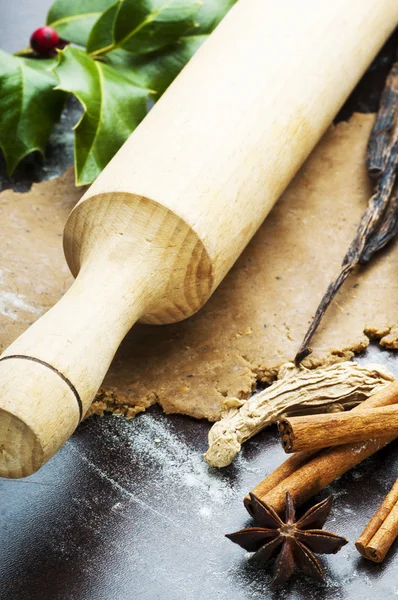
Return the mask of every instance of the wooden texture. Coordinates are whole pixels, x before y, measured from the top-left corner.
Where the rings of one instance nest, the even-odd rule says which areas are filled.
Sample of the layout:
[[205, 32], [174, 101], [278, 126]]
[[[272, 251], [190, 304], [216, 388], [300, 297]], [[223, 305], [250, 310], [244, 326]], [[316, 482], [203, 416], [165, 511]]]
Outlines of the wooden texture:
[[[158, 402], [166, 412], [177, 412], [217, 422], [232, 403], [242, 402], [251, 396], [257, 381], [271, 382], [276, 378], [282, 365], [291, 360], [329, 280], [340, 264], [348, 241], [354, 234], [371, 191], [365, 164], [366, 146], [375, 115], [356, 115], [348, 122], [331, 127], [277, 203], [235, 265], [205, 306], [194, 317], [175, 324], [159, 327], [139, 324], [128, 334], [114, 360], [92, 410], [100, 415], [105, 411], [117, 411], [130, 417]], [[351, 277], [326, 316], [315, 338], [314, 352], [304, 363], [311, 368], [349, 359], [367, 348], [370, 339], [379, 340], [383, 348], [398, 348], [398, 316], [395, 299], [398, 292], [398, 239], [370, 267], [358, 269]], [[43, 185], [43, 193], [48, 196], [47, 202], [51, 207], [51, 192]], [[13, 280], [9, 277], [3, 282], [15, 290]], [[13, 338], [4, 336], [0, 340], [4, 346]], [[369, 360], [379, 362], [370, 351]], [[22, 236], [19, 232], [14, 232], [14, 239]]]
[[[316, 0], [280, 0], [240, 0], [230, 11], [218, 28], [94, 183], [75, 210], [75, 219], [84, 219], [87, 200], [101, 207], [101, 198], [109, 194], [134, 194], [161, 204], [192, 227], [203, 244], [212, 266], [211, 291], [215, 288], [243, 250], [286, 186], [322, 135], [375, 54], [398, 21], [398, 6], [395, 0], [337, 0], [327, 3]], [[72, 244], [66, 246], [66, 255], [73, 272], [78, 264], [79, 247], [75, 246], [72, 235]], [[159, 315], [160, 322], [170, 322], [170, 315]], [[100, 213], [97, 209], [96, 222], [101, 227]]]
[[283, 419], [278, 423], [283, 448], [288, 453], [340, 445], [367, 440], [371, 438], [398, 434], [398, 407], [394, 406], [383, 407], [365, 410], [360, 413], [353, 414], [349, 411], [337, 414], [310, 415], [294, 417]]
[[398, 536], [398, 478], [389, 493], [388, 493], [381, 506], [369, 522], [365, 529], [355, 544], [357, 549], [361, 555], [377, 563], [382, 562], [392, 544]]
[[[65, 228], [65, 255], [76, 281], [58, 305], [8, 348], [3, 356], [2, 379], [13, 381], [18, 377], [9, 371], [10, 365], [19, 364], [19, 378], [25, 378], [26, 365], [33, 358], [60, 375], [57, 385], [45, 387], [40, 376], [25, 393], [28, 403], [41, 408], [43, 399], [59, 398], [66, 385], [76, 398], [75, 412], [68, 426], [54, 430], [55, 415], [50, 422], [44, 414], [41, 426], [31, 420], [31, 410], [15, 415], [43, 450], [42, 462], [48, 459], [58, 446], [49, 442], [57, 437], [60, 447], [81, 415], [87, 410], [123, 337], [138, 318], [147, 323], [170, 323], [192, 315], [205, 303], [232, 265], [308, 155], [398, 20], [398, 6], [394, 0], [353, 0], [348, 6], [346, 0], [324, 3], [313, 0], [304, 0], [299, 4], [292, 0], [240, 0], [74, 209]], [[10, 476], [33, 469], [31, 442], [13, 449], [12, 438], [1, 456], [13, 455], [13, 470], [9, 471], [8, 462], [0, 459], [0, 475]], [[12, 399], [0, 398], [0, 409], [6, 420], [13, 413]]]
[[[272, 473], [254, 489], [253, 493], [273, 506], [278, 513], [285, 509], [286, 495], [288, 490], [293, 497], [296, 504], [300, 505], [349, 470], [395, 439], [398, 435], [398, 431], [388, 437], [370, 439], [366, 442], [344, 445], [319, 452], [319, 450], [299, 452], [287, 460], [285, 467], [281, 465], [277, 470], [282, 474], [286, 472], [286, 478], [277, 477]], [[359, 413], [365, 409], [371, 409], [398, 403], [398, 381], [396, 380], [357, 407], [352, 409], [352, 413]], [[244, 500], [245, 505], [250, 513], [251, 511], [250, 498], [248, 494]], [[271, 488], [268, 482], [275, 483], [277, 484]]]

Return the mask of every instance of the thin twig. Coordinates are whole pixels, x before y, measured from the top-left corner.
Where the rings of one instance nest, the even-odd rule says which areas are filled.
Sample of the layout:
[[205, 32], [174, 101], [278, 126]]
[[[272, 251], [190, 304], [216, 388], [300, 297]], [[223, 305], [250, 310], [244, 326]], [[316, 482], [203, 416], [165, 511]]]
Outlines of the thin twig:
[[375, 178], [379, 177], [384, 170], [388, 157], [388, 152], [390, 136], [396, 120], [398, 111], [398, 60], [393, 65], [387, 78], [385, 87], [382, 94], [378, 114], [370, 135], [368, 146], [368, 151], [366, 164], [370, 176]]
[[331, 303], [335, 295], [354, 268], [358, 261], [356, 261], [342, 268], [341, 272], [335, 277], [329, 285], [317, 309], [314, 317], [307, 331], [294, 361], [297, 367], [310, 354], [312, 353], [312, 349], [309, 344], [326, 310]]
[[[318, 307], [297, 354], [295, 358], [296, 365], [300, 364], [312, 351], [309, 344], [325, 312], [343, 283], [358, 264], [366, 264], [376, 252], [385, 246], [398, 233], [398, 187], [393, 191], [394, 185], [397, 177], [398, 157], [398, 61], [393, 67], [387, 79], [386, 87], [383, 93], [383, 101], [375, 123], [379, 122], [378, 128], [372, 130], [370, 142], [368, 146], [368, 168], [376, 174], [376, 164], [378, 169], [378, 179], [375, 193], [370, 199], [362, 218], [355, 237], [342, 263], [341, 271], [331, 282]], [[386, 105], [386, 98], [390, 98], [395, 110], [393, 116]], [[392, 130], [386, 128], [386, 114], [393, 125]], [[390, 86], [395, 86], [394, 93], [389, 93]], [[380, 122], [384, 123], [384, 128], [380, 128]]]

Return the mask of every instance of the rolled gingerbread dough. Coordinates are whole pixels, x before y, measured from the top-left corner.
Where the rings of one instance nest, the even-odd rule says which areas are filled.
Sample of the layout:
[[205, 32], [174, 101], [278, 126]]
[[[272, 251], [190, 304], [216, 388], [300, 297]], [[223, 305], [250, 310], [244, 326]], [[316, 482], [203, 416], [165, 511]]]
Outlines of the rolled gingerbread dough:
[[[292, 360], [325, 288], [338, 269], [372, 191], [365, 167], [365, 151], [374, 116], [357, 114], [347, 123], [342, 123], [329, 130], [281, 198], [235, 266], [203, 309], [195, 316], [182, 323], [159, 327], [136, 325], [121, 346], [92, 408], [92, 412], [111, 410], [132, 416], [157, 402], [169, 413], [176, 412], [217, 421], [228, 398], [248, 398], [258, 380], [271, 381], [282, 364]], [[35, 185], [29, 193], [20, 194], [7, 190], [0, 194], [0, 216], [5, 234], [0, 239], [0, 345], [2, 350], [60, 297], [71, 283], [62, 252], [62, 228], [69, 212], [83, 191], [74, 187], [72, 171], [68, 172], [58, 179]], [[377, 338], [384, 347], [398, 349], [398, 243], [379, 254], [370, 266], [358, 269], [347, 281], [328, 311], [313, 342], [314, 352], [305, 362], [305, 366], [316, 366], [347, 359], [367, 346], [370, 338]]]

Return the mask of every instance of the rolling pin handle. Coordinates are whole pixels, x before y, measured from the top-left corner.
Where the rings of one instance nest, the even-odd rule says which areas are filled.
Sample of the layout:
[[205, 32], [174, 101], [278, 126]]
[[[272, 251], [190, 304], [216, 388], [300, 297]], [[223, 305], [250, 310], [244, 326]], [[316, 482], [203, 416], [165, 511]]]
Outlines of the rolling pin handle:
[[[144, 261], [135, 269], [116, 268], [112, 261], [100, 260], [97, 267], [92, 265], [82, 268], [76, 280], [61, 300], [13, 343], [0, 358], [0, 476], [14, 478], [30, 475], [43, 465], [63, 444], [70, 437], [94, 399], [117, 349], [126, 333], [141, 315], [147, 301], [151, 298], [152, 278], [148, 276], [153, 268], [150, 262], [146, 268]], [[147, 294], [141, 294], [146, 288]]]

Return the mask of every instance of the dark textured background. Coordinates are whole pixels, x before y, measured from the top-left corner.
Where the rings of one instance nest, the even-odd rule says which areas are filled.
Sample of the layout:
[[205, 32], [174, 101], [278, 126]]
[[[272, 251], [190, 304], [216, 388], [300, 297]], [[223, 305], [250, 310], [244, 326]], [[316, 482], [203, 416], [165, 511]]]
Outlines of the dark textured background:
[[[249, 520], [241, 502], [243, 495], [284, 459], [274, 428], [267, 430], [248, 443], [234, 465], [222, 471], [209, 469], [200, 456], [205, 450], [209, 424], [178, 416], [165, 416], [156, 408], [130, 422], [121, 417], [94, 418], [82, 424], [73, 437], [41, 471], [25, 480], [0, 480], [0, 600], [211, 600], [291, 599], [296, 600], [369, 600], [375, 596], [383, 600], [398, 597], [398, 554], [391, 552], [383, 565], [375, 565], [360, 558], [351, 542], [338, 555], [324, 558], [328, 579], [327, 585], [320, 585], [298, 575], [280, 592], [269, 592], [270, 567], [251, 563], [244, 551], [224, 538], [224, 534], [245, 526]], [[347, 474], [320, 495], [335, 493], [334, 511], [326, 526], [354, 542], [397, 476], [398, 447], [395, 443]], [[78, 110], [74, 104], [67, 112], [50, 145], [46, 162], [31, 157], [18, 170], [12, 182], [7, 179], [0, 164], [0, 185], [27, 191], [32, 181], [54, 176], [72, 162], [71, 137], [64, 134], [75, 120]], [[12, 52], [26, 45], [31, 31], [42, 23], [50, 2], [45, 0], [0, 1], [0, 46]], [[398, 41], [396, 34], [375, 62], [339, 115], [339, 119], [347, 119], [353, 110], [372, 111], [376, 109], [380, 91]], [[361, 360], [384, 362], [398, 377], [398, 357], [373, 347]]]

